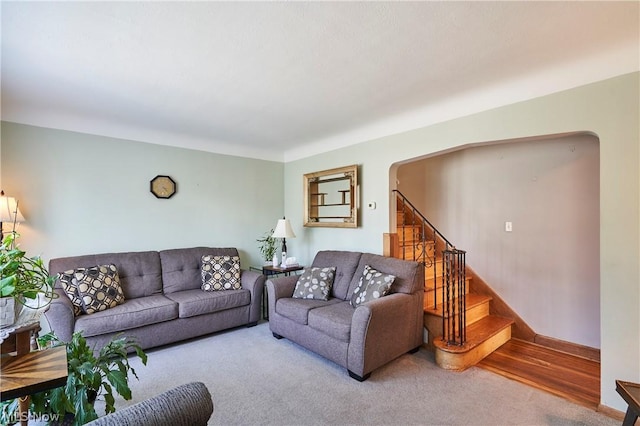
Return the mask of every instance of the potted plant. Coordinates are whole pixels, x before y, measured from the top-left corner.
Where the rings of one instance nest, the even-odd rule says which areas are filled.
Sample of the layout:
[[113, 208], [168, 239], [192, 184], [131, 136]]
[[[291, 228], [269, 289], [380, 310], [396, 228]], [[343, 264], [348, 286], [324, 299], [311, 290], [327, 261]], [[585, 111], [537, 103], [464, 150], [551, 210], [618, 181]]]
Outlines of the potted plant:
[[[138, 379], [135, 369], [130, 365], [127, 354], [130, 350], [134, 350], [145, 366], [147, 362], [147, 356], [136, 341], [128, 337], [117, 335], [96, 354], [86, 341], [81, 332], [76, 332], [66, 346], [68, 370], [67, 385], [31, 395], [30, 411], [57, 420], [63, 424], [81, 425], [98, 418], [94, 404], [99, 397], [105, 401], [105, 415], [115, 411], [114, 391], [126, 400], [130, 400], [132, 396], [128, 381], [130, 373]], [[16, 418], [17, 400], [4, 402], [0, 423], [5, 424], [5, 420]], [[65, 345], [52, 333], [48, 333], [37, 339], [40, 346], [52, 346]]]
[[270, 264], [277, 250], [276, 245], [276, 238], [272, 237], [274, 230], [272, 229], [265, 233], [263, 237], [256, 240], [259, 244], [258, 248], [260, 252], [263, 257], [265, 264]]
[[[13, 231], [5, 236], [0, 245], [0, 306], [5, 314], [0, 318], [0, 326], [8, 326], [15, 322], [22, 306], [38, 309], [42, 308], [58, 295], [52, 290], [56, 278], [50, 275], [42, 259], [38, 256], [30, 257], [16, 245], [16, 240], [20, 235]], [[29, 300], [36, 301], [35, 306]], [[45, 300], [42, 306], [40, 299]]]

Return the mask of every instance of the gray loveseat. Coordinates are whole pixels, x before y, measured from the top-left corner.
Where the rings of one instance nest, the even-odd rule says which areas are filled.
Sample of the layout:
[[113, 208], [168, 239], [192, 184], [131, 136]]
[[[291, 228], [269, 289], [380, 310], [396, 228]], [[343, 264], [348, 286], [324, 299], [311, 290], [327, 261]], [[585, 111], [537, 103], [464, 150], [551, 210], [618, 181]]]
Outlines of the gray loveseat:
[[[329, 300], [310, 300], [292, 297], [298, 278], [293, 276], [267, 280], [270, 328], [275, 338], [284, 337], [346, 368], [352, 378], [361, 381], [366, 380], [372, 371], [405, 353], [417, 351], [423, 343], [424, 268], [418, 263], [366, 253], [343, 251], [322, 251], [317, 253], [311, 267], [337, 267]], [[355, 308], [349, 303], [365, 268], [365, 264], [385, 274], [396, 275], [388, 295], [365, 303]]]
[[256, 272], [241, 270], [241, 290], [201, 291], [202, 278], [201, 273], [202, 255], [238, 256], [237, 248], [217, 248], [197, 247], [157, 251], [98, 254], [52, 259], [49, 263], [49, 271], [52, 275], [77, 268], [86, 268], [98, 265], [114, 264], [117, 269], [125, 299], [124, 303], [99, 312], [75, 316], [73, 304], [57, 280], [55, 290], [59, 297], [54, 299], [44, 315], [51, 329], [62, 341], [70, 341], [73, 332], [82, 330], [89, 344], [101, 347], [113, 336], [121, 332], [137, 339], [141, 347], [145, 349], [199, 336], [242, 325], [255, 325], [260, 317], [264, 276]]

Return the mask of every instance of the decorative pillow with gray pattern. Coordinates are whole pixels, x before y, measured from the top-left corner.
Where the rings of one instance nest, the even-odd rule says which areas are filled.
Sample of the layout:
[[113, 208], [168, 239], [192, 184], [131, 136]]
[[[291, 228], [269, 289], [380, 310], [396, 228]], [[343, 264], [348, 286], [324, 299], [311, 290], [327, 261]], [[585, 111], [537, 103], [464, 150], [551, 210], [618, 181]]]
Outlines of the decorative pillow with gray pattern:
[[77, 272], [74, 277], [77, 283], [77, 289], [78, 295], [82, 301], [84, 313], [90, 314], [108, 309], [123, 303], [125, 300], [116, 266], [112, 264], [100, 265], [84, 269], [84, 271]]
[[238, 290], [242, 288], [241, 281], [241, 277], [240, 260], [239, 256], [227, 256], [203, 255], [201, 259], [202, 263], [201, 270], [202, 282], [201, 289], [207, 291]]
[[328, 300], [335, 276], [336, 267], [326, 267], [322, 268], [318, 267], [310, 267], [312, 268], [305, 269], [298, 279], [292, 297], [294, 298], [320, 300]]
[[376, 270], [367, 265], [365, 265], [362, 276], [360, 278], [359, 282], [350, 299], [350, 303], [353, 307], [357, 307], [366, 302], [385, 296], [389, 291], [392, 284], [395, 279], [395, 275], [386, 274]]
[[72, 303], [74, 312], [74, 316], [78, 316], [84, 313], [84, 308], [81, 297], [79, 295], [77, 289], [77, 280], [75, 277], [76, 274], [82, 274], [87, 268], [76, 268], [59, 273], [58, 276], [61, 286], [65, 293]]

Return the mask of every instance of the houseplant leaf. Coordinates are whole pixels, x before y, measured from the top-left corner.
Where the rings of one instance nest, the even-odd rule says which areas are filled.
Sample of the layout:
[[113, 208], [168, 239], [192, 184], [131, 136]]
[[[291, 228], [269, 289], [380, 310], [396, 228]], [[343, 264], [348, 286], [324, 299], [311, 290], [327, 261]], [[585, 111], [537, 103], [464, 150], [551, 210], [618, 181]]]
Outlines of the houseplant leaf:
[[126, 400], [131, 400], [131, 391], [128, 385], [127, 376], [120, 371], [116, 370], [112, 370], [106, 376], [109, 381], [115, 388], [118, 393]]

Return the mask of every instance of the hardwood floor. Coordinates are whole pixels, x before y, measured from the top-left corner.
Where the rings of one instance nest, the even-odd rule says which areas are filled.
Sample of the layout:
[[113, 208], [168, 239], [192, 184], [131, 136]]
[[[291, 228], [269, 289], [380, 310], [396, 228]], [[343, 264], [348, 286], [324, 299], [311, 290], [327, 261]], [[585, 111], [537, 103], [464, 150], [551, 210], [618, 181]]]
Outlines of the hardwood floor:
[[477, 366], [543, 390], [590, 408], [597, 410], [600, 400], [600, 362], [548, 348], [538, 344], [516, 339], [511, 339], [492, 354], [483, 359]]

